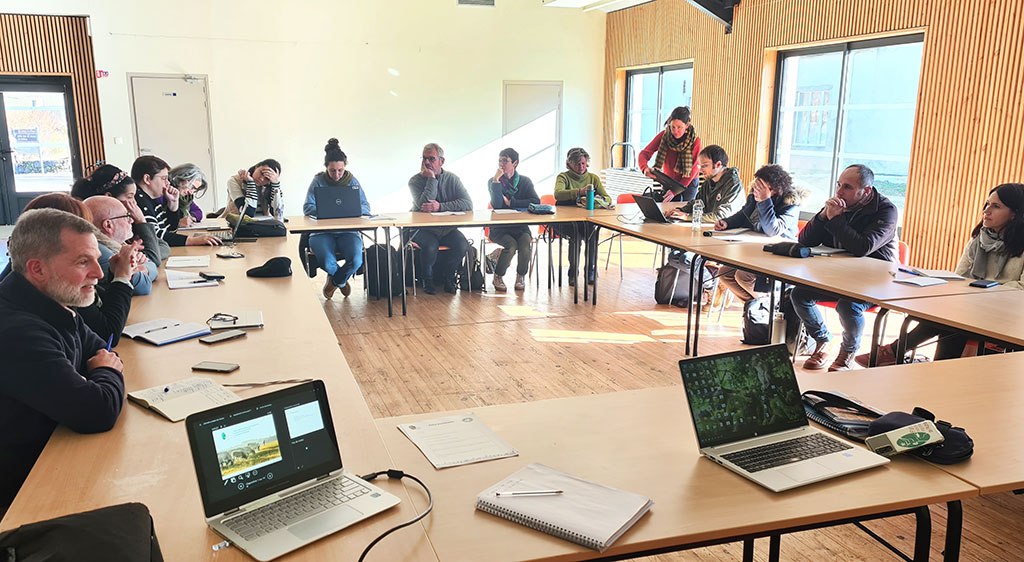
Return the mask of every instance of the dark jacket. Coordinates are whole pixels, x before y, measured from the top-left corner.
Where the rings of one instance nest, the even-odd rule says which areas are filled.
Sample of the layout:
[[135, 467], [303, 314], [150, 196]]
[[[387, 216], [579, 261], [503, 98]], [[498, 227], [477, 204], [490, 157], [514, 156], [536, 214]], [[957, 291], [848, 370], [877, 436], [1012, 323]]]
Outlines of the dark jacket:
[[[790, 239], [796, 239], [799, 231], [800, 196], [795, 190], [783, 196], [773, 196], [761, 202], [756, 202], [753, 194], [748, 195], [744, 205], [740, 211], [724, 219], [728, 229], [739, 228], [747, 228], [771, 236], [780, 236]], [[757, 224], [753, 222], [755, 208], [758, 214]]]
[[[536, 204], [541, 203], [531, 179], [516, 173], [518, 177], [517, 191], [510, 199], [510, 205], [505, 205], [503, 196], [504, 186], [501, 182], [495, 182], [492, 177], [488, 182], [488, 187], [490, 195], [490, 204], [493, 209], [527, 209], [531, 203]], [[524, 231], [529, 232], [529, 227], [525, 225], [511, 225], [507, 226], [495, 226], [490, 228], [489, 237], [496, 237], [502, 234], [507, 234], [516, 237]]]
[[678, 208], [687, 214], [691, 212], [694, 201], [701, 200], [704, 205], [703, 217], [720, 219], [731, 214], [732, 205], [736, 198], [743, 193], [744, 189], [737, 168], [732, 167], [726, 169], [721, 178], [716, 182], [709, 178], [702, 178], [697, 191], [695, 198]]
[[119, 416], [124, 400], [124, 381], [121, 373], [108, 367], [87, 371], [86, 362], [107, 344], [84, 324], [84, 320], [40, 292], [19, 273], [13, 272], [0, 283], [0, 356], [0, 448], [0, 508], [10, 504], [57, 424], [62, 424], [79, 433], [95, 433], [111, 429]]
[[845, 212], [830, 220], [826, 220], [823, 210], [818, 212], [802, 230], [798, 239], [800, 244], [811, 247], [821, 245], [834, 248], [841, 248], [858, 257], [866, 256], [893, 262], [898, 262], [898, 242], [896, 238], [896, 231], [898, 220], [898, 211], [894, 204], [874, 189], [872, 199], [863, 207]]

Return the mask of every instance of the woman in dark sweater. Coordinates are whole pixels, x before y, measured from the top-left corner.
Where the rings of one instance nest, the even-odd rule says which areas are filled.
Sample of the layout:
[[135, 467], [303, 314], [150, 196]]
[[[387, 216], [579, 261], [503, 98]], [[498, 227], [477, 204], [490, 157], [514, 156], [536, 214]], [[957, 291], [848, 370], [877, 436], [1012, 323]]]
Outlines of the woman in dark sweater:
[[[511, 148], [505, 148], [499, 152], [498, 168], [494, 177], [489, 180], [488, 185], [492, 209], [520, 209], [528, 207], [530, 203], [539, 204], [540, 200], [530, 179], [519, 174], [516, 170], [519, 163], [519, 153]], [[528, 226], [524, 225], [490, 227], [488, 238], [502, 247], [496, 264], [492, 283], [496, 292], [507, 292], [503, 279], [514, 255], [518, 253], [517, 274], [514, 289], [518, 291], [525, 289], [525, 276], [529, 271], [532, 252], [532, 235]]]

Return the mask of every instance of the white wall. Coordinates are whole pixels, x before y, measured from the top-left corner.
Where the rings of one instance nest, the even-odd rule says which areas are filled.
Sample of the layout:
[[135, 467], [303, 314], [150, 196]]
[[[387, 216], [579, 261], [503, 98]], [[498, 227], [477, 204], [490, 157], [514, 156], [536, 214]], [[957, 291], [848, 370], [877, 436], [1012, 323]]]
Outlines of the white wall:
[[98, 81], [107, 161], [126, 169], [134, 159], [127, 73], [203, 74], [209, 77], [217, 191], [221, 193], [229, 174], [269, 156], [282, 162], [287, 214], [298, 214], [311, 176], [322, 169], [323, 147], [329, 137], [336, 136], [349, 157], [349, 167], [364, 185], [375, 211], [405, 210], [409, 205], [407, 179], [418, 170], [421, 145], [433, 141], [445, 147], [448, 169], [461, 176], [480, 208], [486, 206], [485, 181], [496, 165], [497, 154], [472, 153], [501, 137], [502, 80], [564, 80], [562, 147], [584, 146], [593, 154], [599, 151], [602, 119], [605, 26], [603, 13], [543, 7], [540, 0], [497, 0], [497, 8], [458, 7], [455, 0], [320, 0], [298, 1], [180, 0], [176, 3], [118, 0], [6, 0], [4, 12], [90, 16], [97, 68], [111, 73]]

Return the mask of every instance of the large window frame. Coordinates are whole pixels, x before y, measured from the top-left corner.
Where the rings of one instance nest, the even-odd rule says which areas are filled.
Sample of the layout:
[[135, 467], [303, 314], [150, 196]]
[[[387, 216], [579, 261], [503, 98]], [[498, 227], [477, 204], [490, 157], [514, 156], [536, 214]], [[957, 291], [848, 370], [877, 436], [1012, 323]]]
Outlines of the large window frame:
[[[782, 119], [781, 113], [783, 106], [785, 60], [791, 57], [830, 53], [842, 53], [842, 62], [838, 92], [838, 98], [835, 103], [836, 111], [836, 124], [833, 141], [831, 172], [829, 184], [829, 197], [834, 196], [838, 177], [840, 173], [841, 151], [847, 107], [847, 100], [849, 89], [849, 73], [850, 57], [853, 52], [865, 49], [924, 42], [923, 32], [883, 38], [844, 42], [820, 46], [781, 51], [776, 65], [775, 86], [772, 116], [771, 134], [769, 148], [770, 162], [778, 162], [779, 130]], [[809, 219], [815, 215], [818, 209], [802, 209], [800, 218]], [[921, 86], [919, 77], [918, 84], [918, 94]]]
[[[631, 84], [633, 76], [648, 74], [658, 74], [657, 91], [657, 122], [662, 124], [675, 107], [665, 108], [663, 104], [664, 73], [679, 70], [693, 70], [693, 61], [673, 64], [641, 68], [626, 71], [625, 85], [626, 83], [623, 131], [623, 142], [632, 144], [634, 150], [630, 156], [635, 159], [644, 146], [651, 139], [643, 139], [630, 141], [629, 134], [632, 124], [633, 113], [643, 113], [639, 111], [631, 111], [633, 91]], [[631, 166], [634, 162], [626, 161], [628, 150], [623, 148], [624, 167]], [[692, 100], [692, 91], [690, 95]]]

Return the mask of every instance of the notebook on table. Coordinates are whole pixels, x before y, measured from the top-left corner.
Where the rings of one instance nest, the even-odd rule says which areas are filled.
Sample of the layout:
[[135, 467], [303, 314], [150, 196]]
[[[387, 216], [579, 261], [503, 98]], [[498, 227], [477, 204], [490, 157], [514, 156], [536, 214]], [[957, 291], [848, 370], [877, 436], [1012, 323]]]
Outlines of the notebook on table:
[[[503, 480], [478, 494], [476, 508], [480, 510], [599, 551], [604, 551], [653, 507], [653, 501], [644, 496], [605, 486], [576, 477], [538, 463], [531, 463]], [[510, 492], [539, 491], [537, 490], [558, 490], [558, 494], [509, 496], [501, 495]]]
[[785, 343], [733, 352], [681, 360], [680, 365], [683, 383], [701, 454], [759, 484], [776, 492], [885, 464], [887, 459], [868, 450], [831, 436], [808, 423], [793, 367]]
[[343, 470], [338, 442], [323, 381], [313, 381], [218, 407], [186, 417], [186, 428], [207, 523], [215, 531], [258, 560], [271, 560], [399, 504], [400, 499]]
[[121, 332], [124, 336], [159, 346], [211, 334], [210, 328], [204, 324], [185, 322], [168, 318], [161, 318], [125, 326]]
[[358, 185], [348, 186], [330, 186], [315, 188], [314, 193], [316, 213], [312, 218], [317, 219], [326, 219], [359, 217], [362, 213], [361, 206], [360, 189]]

